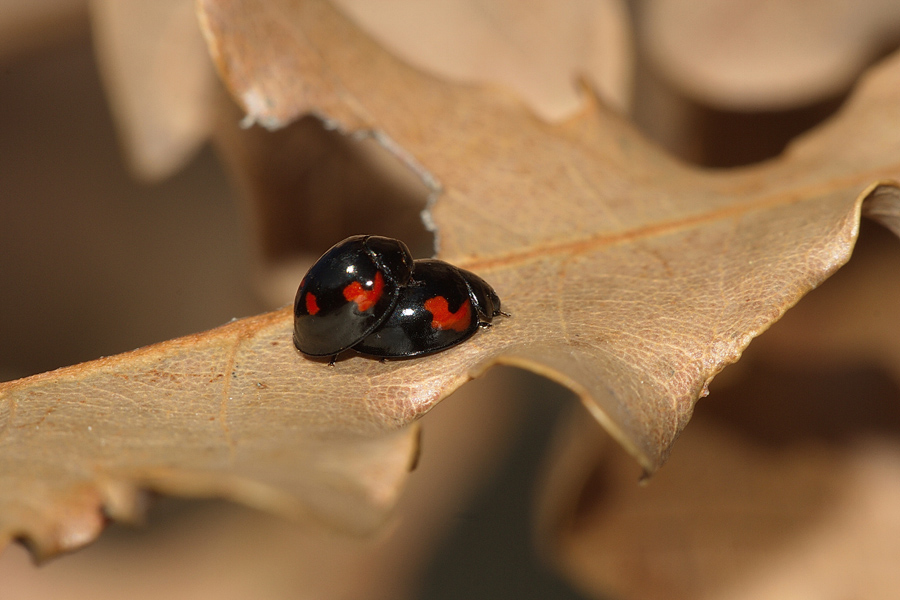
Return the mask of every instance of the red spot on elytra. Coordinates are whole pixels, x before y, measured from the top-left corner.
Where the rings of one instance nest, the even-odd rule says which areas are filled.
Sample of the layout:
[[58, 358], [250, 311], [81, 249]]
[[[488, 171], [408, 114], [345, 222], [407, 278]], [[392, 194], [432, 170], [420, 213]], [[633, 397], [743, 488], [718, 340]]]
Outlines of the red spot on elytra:
[[307, 291], [305, 299], [305, 303], [308, 314], [313, 315], [317, 314], [320, 309], [317, 303], [315, 296], [311, 293]]
[[376, 272], [371, 290], [367, 290], [358, 282], [354, 282], [346, 286], [342, 292], [346, 300], [356, 302], [359, 311], [364, 312], [370, 309], [382, 296], [384, 285], [384, 281], [380, 272]]
[[451, 329], [458, 332], [463, 332], [471, 325], [471, 308], [470, 301], [467, 299], [456, 312], [450, 312], [447, 300], [443, 296], [438, 296], [424, 301], [424, 307], [432, 314], [433, 318], [431, 324], [432, 328], [442, 330]]

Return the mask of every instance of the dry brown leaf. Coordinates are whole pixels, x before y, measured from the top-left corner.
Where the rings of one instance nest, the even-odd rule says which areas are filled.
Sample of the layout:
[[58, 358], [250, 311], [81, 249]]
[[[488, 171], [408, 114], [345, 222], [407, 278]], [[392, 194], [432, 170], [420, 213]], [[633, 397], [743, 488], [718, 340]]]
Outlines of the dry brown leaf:
[[[511, 86], [542, 115], [559, 119], [578, 107], [578, 91], [573, 82], [578, 76], [588, 78], [607, 102], [624, 112], [630, 103], [633, 55], [630, 28], [624, 0], [574, 0], [563, 5], [543, 0], [532, 2], [524, 13], [521, 4], [506, 0], [438, 2], [402, 0], [375, 3], [346, 0], [341, 5], [352, 12], [352, 16], [389, 48], [395, 49], [416, 65], [458, 81], [498, 81]], [[190, 158], [210, 132], [211, 99], [214, 95], [213, 73], [193, 15], [194, 0], [166, 0], [162, 2], [93, 0], [91, 4], [93, 34], [108, 96], [132, 171], [140, 178], [153, 181], [170, 175]]]
[[415, 165], [423, 165], [444, 190], [429, 212], [439, 231], [440, 256], [486, 275], [514, 315], [458, 353], [483, 345], [480, 364], [496, 361], [531, 367], [575, 389], [609, 430], [651, 471], [659, 465], [711, 377], [736, 360], [747, 343], [847, 259], [855, 239], [860, 201], [871, 196], [888, 213], [896, 213], [897, 188], [876, 182], [897, 176], [900, 141], [882, 125], [898, 120], [898, 57], [880, 69], [837, 121], [794, 146], [781, 160], [741, 171], [709, 173], [683, 167], [641, 140], [627, 125], [593, 105], [580, 117], [559, 128], [541, 123], [499, 90], [446, 85], [403, 66], [366, 38], [324, 1], [201, 1], [204, 28], [225, 81], [252, 118], [275, 128], [312, 109], [349, 128], [376, 127], [388, 147]]
[[900, 490], [897, 466], [900, 461], [900, 377], [896, 339], [900, 323], [891, 318], [900, 302], [900, 289], [895, 276], [900, 268], [900, 242], [879, 226], [866, 224], [850, 263], [803, 300], [745, 352], [741, 362], [713, 382], [711, 398], [702, 402], [664, 469], [643, 488], [633, 487], [634, 465], [607, 444], [581, 411], [559, 428], [555, 450], [549, 452], [539, 514], [547, 558], [596, 597], [615, 591], [618, 596], [648, 598], [778, 598], [799, 594], [820, 598], [892, 598], [896, 596]]
[[871, 0], [849, 3], [842, 0], [829, 0], [812, 5], [799, 1], [759, 2], [752, 0], [717, 0], [701, 2], [690, 0], [654, 0], [639, 3], [637, 25], [639, 44], [652, 66], [666, 81], [702, 103], [731, 110], [777, 110], [824, 100], [839, 95], [849, 88], [865, 66], [898, 41], [897, 33], [900, 22], [900, 4], [892, 0]]
[[388, 600], [414, 597], [425, 564], [432, 562], [447, 529], [458, 523], [460, 513], [470, 513], [466, 500], [487, 478], [496, 475], [497, 464], [507, 457], [523, 416], [523, 381], [514, 369], [499, 369], [465, 387], [422, 419], [424, 452], [397, 505], [396, 515], [383, 535], [361, 538], [315, 530], [264, 514], [218, 503], [166, 504], [151, 511], [152, 527], [109, 533], [90, 546], [66, 558], [36, 566], [29, 563], [25, 551], [12, 547], [0, 554], [0, 577], [4, 598], [27, 599], [105, 600], [125, 597], [136, 600], [215, 598], [221, 600], [265, 599], [270, 600], [306, 598]]
[[589, 102], [580, 117], [558, 127], [541, 122], [503, 91], [442, 83], [398, 63], [322, 0], [202, 0], [199, 5], [207, 39], [226, 82], [253, 120], [278, 128], [311, 109], [351, 129], [376, 128], [383, 144], [444, 190], [429, 210], [443, 257], [480, 273], [494, 285], [512, 316], [458, 348], [419, 360], [384, 363], [356, 357], [330, 368], [299, 356], [290, 344], [290, 314], [285, 310], [118, 357], [4, 385], [0, 390], [2, 535], [29, 535], [43, 553], [79, 544], [94, 534], [98, 523], [92, 510], [102, 503], [113, 516], [129, 515], [132, 484], [185, 494], [220, 494], [288, 514], [311, 510], [345, 524], [373, 525], [393, 499], [413, 444], [409, 433], [389, 434], [415, 420], [454, 389], [495, 362], [525, 366], [568, 385], [648, 472], [660, 466], [710, 380], [789, 307], [846, 261], [854, 243], [862, 204], [897, 231], [898, 191], [900, 129], [885, 124], [900, 122], [900, 56], [890, 60], [869, 78], [838, 120], [795, 145], [782, 159], [758, 167], [724, 173], [703, 172], [678, 164], [640, 138], [628, 125]]
[[[341, 365], [341, 378], [325, 364], [300, 359], [290, 340], [290, 309], [238, 321], [217, 329], [128, 353], [0, 385], [0, 546], [13, 537], [24, 537], [39, 558], [92, 541], [104, 524], [101, 509], [112, 518], [129, 520], [140, 517], [136, 486], [192, 496], [220, 495], [296, 519], [319, 518], [340, 527], [366, 532], [381, 523], [394, 502], [416, 452], [416, 429], [403, 429], [403, 382], [394, 377], [374, 397], [354, 393], [360, 383], [383, 380], [373, 360]], [[358, 381], [357, 386], [343, 385], [344, 377]]]

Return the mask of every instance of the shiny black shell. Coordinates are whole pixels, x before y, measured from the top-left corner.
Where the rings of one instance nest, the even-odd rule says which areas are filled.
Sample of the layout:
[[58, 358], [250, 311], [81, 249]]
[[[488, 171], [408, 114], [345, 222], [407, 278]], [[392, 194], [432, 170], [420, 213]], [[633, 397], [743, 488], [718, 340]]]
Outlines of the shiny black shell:
[[401, 241], [388, 237], [358, 235], [346, 239], [329, 249], [309, 270], [299, 286], [294, 303], [294, 344], [304, 354], [315, 356], [335, 355], [359, 342], [376, 329], [391, 315], [397, 303], [402, 288], [409, 281], [413, 267], [413, 259], [406, 245]]
[[477, 275], [439, 260], [428, 259], [415, 261], [412, 278], [401, 290], [396, 306], [388, 318], [352, 348], [360, 353], [383, 358], [404, 358], [437, 352], [461, 343], [470, 337], [483, 325], [490, 323], [501, 311], [500, 300], [493, 288]]

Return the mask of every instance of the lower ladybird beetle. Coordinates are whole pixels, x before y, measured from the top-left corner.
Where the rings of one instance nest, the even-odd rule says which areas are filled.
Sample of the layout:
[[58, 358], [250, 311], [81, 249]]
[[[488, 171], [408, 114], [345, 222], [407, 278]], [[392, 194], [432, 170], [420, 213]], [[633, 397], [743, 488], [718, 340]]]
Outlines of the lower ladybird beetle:
[[359, 353], [384, 358], [405, 358], [437, 352], [461, 343], [470, 337], [482, 326], [489, 326], [495, 316], [502, 314], [500, 299], [491, 286], [475, 274], [440, 260], [428, 259], [415, 261], [412, 279], [401, 290], [397, 304], [390, 316], [371, 333], [353, 347]]
[[413, 260], [408, 248], [402, 241], [387, 237], [358, 235], [346, 239], [329, 249], [310, 269], [301, 282], [294, 303], [294, 344], [302, 353], [313, 356], [333, 356], [359, 342], [374, 331], [392, 314], [402, 289], [410, 279], [413, 268]]

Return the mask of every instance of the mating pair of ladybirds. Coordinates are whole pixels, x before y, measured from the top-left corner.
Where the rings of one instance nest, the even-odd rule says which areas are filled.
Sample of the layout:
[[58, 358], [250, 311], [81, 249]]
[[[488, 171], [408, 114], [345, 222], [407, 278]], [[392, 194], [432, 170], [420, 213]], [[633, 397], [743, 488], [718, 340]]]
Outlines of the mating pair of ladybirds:
[[481, 327], [489, 326], [495, 316], [502, 314], [500, 299], [490, 285], [473, 273], [436, 259], [413, 260], [407, 247], [401, 240], [377, 236], [358, 235], [348, 238], [329, 249], [310, 269], [301, 282], [294, 303], [294, 344], [302, 353], [312, 356], [333, 356], [350, 348], [362, 354], [385, 358], [401, 358], [417, 356], [440, 351], [465, 341]]

